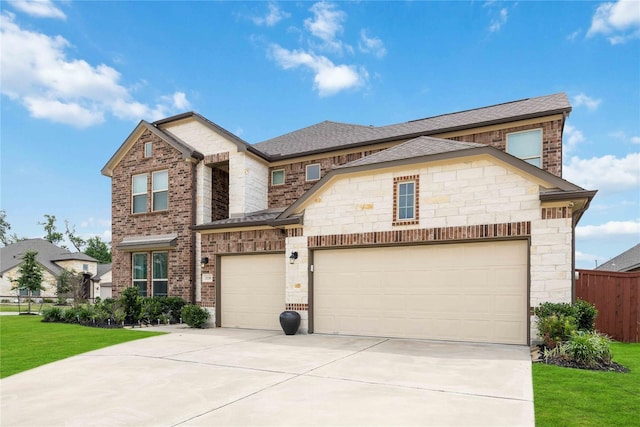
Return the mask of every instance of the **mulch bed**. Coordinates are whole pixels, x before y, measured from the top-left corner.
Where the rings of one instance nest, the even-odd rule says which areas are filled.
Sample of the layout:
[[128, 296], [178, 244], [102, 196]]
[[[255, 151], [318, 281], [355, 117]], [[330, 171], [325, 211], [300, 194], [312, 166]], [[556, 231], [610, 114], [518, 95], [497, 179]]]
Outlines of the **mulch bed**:
[[543, 345], [539, 345], [537, 349], [532, 349], [532, 357], [533, 361], [562, 367], [587, 370], [612, 372], [627, 373], [631, 371], [629, 369], [613, 361], [607, 364], [601, 364], [587, 365], [565, 357], [554, 357], [545, 359], [543, 355], [545, 347]]

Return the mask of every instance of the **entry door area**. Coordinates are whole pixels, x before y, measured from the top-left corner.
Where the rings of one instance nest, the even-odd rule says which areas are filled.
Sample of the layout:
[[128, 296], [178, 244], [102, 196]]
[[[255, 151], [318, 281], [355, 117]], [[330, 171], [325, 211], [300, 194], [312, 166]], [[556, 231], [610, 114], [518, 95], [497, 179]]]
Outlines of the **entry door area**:
[[285, 254], [261, 254], [252, 255], [222, 256], [220, 264], [220, 300], [218, 305], [221, 309], [221, 317], [220, 322], [222, 327], [230, 327], [275, 330], [280, 329], [279, 314], [285, 309]]
[[515, 344], [527, 344], [528, 316], [528, 253], [526, 241], [503, 241], [497, 242], [328, 250], [314, 251], [313, 296], [313, 310], [314, 332], [323, 333]]

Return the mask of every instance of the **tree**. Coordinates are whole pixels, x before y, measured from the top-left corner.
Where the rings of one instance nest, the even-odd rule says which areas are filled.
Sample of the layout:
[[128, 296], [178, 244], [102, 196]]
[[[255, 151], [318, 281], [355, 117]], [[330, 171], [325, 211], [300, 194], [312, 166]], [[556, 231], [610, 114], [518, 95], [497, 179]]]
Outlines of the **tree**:
[[46, 233], [45, 239], [54, 245], [58, 245], [62, 241], [64, 236], [63, 233], [57, 231], [55, 223], [56, 219], [55, 215], [45, 214], [46, 222], [40, 222], [37, 224], [43, 225]]
[[58, 304], [61, 305], [65, 304], [67, 297], [69, 297], [72, 292], [74, 288], [74, 283], [76, 279], [74, 272], [64, 269], [56, 278], [56, 295], [58, 299]]
[[100, 236], [95, 236], [88, 239], [86, 243], [86, 248], [84, 252], [85, 254], [94, 258], [100, 262], [104, 264], [111, 263], [112, 259], [111, 253], [109, 245], [105, 242], [101, 240]]
[[83, 239], [76, 235], [75, 229], [75, 225], [70, 228], [69, 223], [66, 219], [65, 221], [65, 229], [66, 229], [65, 233], [70, 242], [72, 243], [78, 252], [82, 252], [82, 247], [88, 243]]
[[28, 251], [22, 256], [23, 261], [20, 265], [18, 272], [20, 276], [14, 282], [13, 289], [26, 290], [28, 291], [28, 312], [31, 313], [31, 297], [34, 292], [44, 290], [42, 283], [43, 279], [43, 271], [36, 259], [37, 253], [36, 251]]
[[5, 246], [12, 242], [10, 242], [10, 238], [9, 233], [11, 226], [6, 219], [6, 214], [5, 210], [0, 210], [0, 242]]

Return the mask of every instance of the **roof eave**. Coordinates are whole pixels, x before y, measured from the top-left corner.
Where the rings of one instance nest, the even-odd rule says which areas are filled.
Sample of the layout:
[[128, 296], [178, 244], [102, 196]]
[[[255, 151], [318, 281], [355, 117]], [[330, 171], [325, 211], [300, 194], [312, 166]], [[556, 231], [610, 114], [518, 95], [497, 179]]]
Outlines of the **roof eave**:
[[250, 220], [242, 222], [232, 223], [211, 223], [192, 226], [190, 228], [195, 231], [220, 230], [234, 228], [247, 228], [265, 226], [276, 228], [278, 228], [289, 225], [297, 225], [302, 223], [302, 218], [300, 217], [293, 216], [281, 219], [277, 218], [273, 219]]

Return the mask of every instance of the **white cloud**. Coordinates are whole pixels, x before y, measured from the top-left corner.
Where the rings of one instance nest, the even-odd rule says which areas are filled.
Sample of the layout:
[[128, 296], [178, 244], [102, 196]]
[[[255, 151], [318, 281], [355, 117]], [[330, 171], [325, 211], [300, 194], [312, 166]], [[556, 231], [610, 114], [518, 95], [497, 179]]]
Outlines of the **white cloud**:
[[582, 143], [585, 139], [583, 133], [579, 130], [569, 124], [566, 124], [564, 130], [564, 140], [563, 149], [565, 154], [570, 152], [574, 150], [578, 144]]
[[640, 144], [640, 136], [633, 136], [635, 137], [631, 137], [630, 141], [635, 144]]
[[610, 221], [604, 224], [579, 226], [576, 227], [576, 238], [581, 238], [585, 239], [592, 238], [608, 238], [612, 236], [627, 235], [638, 235], [640, 238], [640, 220], [636, 220], [634, 221]]
[[[607, 260], [605, 257], [581, 252], [576, 250], [575, 253], [575, 257], [576, 261], [591, 262], [593, 262], [595, 268], [595, 263], [596, 261], [603, 262]], [[580, 228], [579, 225], [578, 228]]]
[[580, 30], [576, 30], [567, 36], [567, 40], [572, 41], [573, 41], [577, 38], [581, 31]]
[[355, 66], [347, 65], [336, 65], [326, 57], [317, 55], [311, 52], [307, 52], [300, 50], [287, 50], [276, 44], [272, 44], [269, 52], [273, 59], [284, 69], [293, 69], [301, 66], [309, 69], [314, 72], [314, 87], [318, 92], [320, 96], [328, 96], [333, 95], [341, 91], [362, 86], [366, 81], [368, 77], [368, 73], [363, 69], [358, 70]]
[[573, 97], [574, 104], [576, 107], [581, 106], [585, 106], [588, 110], [592, 111], [596, 110], [601, 102], [601, 100], [592, 98], [587, 95], [583, 93], [581, 93]]
[[623, 43], [631, 39], [640, 37], [640, 6], [637, 0], [620, 0], [614, 3], [611, 2], [602, 4], [597, 8], [592, 20], [591, 26], [587, 33], [587, 38], [599, 34], [607, 35], [611, 44], [616, 44]]
[[492, 32], [496, 32], [500, 30], [503, 25], [507, 23], [508, 17], [508, 12], [506, 8], [502, 8], [499, 12], [498, 16], [492, 20], [489, 27], [489, 31]]
[[573, 157], [569, 159], [568, 163], [563, 166], [563, 177], [568, 180], [586, 189], [613, 192], [617, 192], [624, 191], [640, 187], [640, 152], [629, 154], [623, 158], [618, 158], [612, 155], [606, 155], [602, 157], [594, 157], [590, 159], [582, 159], [577, 157]]
[[1, 93], [23, 104], [32, 116], [82, 128], [102, 123], [105, 119], [105, 114], [109, 113], [119, 118], [136, 121], [143, 118], [154, 120], [162, 117], [176, 108], [183, 108], [189, 104], [183, 92], [177, 92], [153, 107], [141, 103], [133, 99], [129, 89], [120, 84], [121, 75], [117, 70], [104, 64], [93, 66], [83, 59], [68, 59], [65, 50], [71, 45], [66, 39], [58, 35], [53, 37], [33, 31], [23, 29], [15, 23], [15, 14], [5, 13], [0, 16], [0, 22], [3, 51], [0, 57], [0, 67], [2, 71]]
[[253, 22], [257, 25], [264, 25], [270, 27], [274, 26], [283, 19], [290, 17], [290, 14], [281, 10], [275, 2], [272, 1], [268, 3], [268, 12], [265, 16], [261, 17], [255, 17], [251, 18]]
[[9, 2], [15, 9], [34, 17], [47, 18], [66, 19], [66, 16], [63, 11], [58, 8], [49, 0], [13, 0]]
[[365, 53], [373, 53], [376, 57], [381, 58], [386, 55], [387, 51], [381, 39], [376, 37], [368, 37], [366, 30], [362, 29], [360, 33], [360, 40], [358, 45], [360, 50]]
[[346, 13], [338, 9], [335, 4], [323, 1], [314, 4], [310, 10], [314, 15], [314, 17], [305, 19], [304, 24], [306, 29], [313, 35], [323, 41], [322, 49], [339, 52], [345, 47], [341, 41], [336, 39], [337, 35], [342, 34], [343, 30], [343, 23], [346, 19]]

